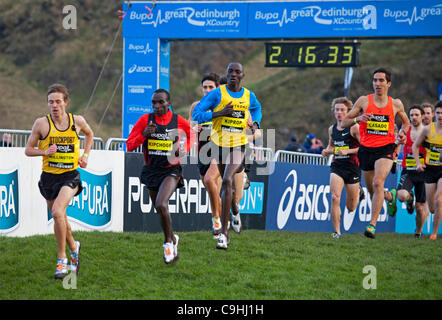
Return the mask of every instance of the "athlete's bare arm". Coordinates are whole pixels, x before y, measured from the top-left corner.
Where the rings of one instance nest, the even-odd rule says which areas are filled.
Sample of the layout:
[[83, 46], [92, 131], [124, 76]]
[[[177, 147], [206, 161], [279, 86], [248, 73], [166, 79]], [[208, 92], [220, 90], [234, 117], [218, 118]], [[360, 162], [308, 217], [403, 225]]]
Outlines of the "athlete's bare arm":
[[46, 117], [43, 117], [36, 119], [33, 125], [30, 137], [29, 137], [25, 148], [25, 152], [26, 156], [34, 157], [37, 156], [42, 156], [56, 153], [57, 149], [56, 145], [51, 145], [48, 149], [44, 150], [35, 148], [39, 140], [45, 137], [49, 132], [49, 124]]
[[77, 130], [77, 132], [83, 132], [85, 136], [85, 143], [83, 156], [82, 154], [79, 159], [79, 164], [81, 168], [86, 168], [86, 167], [88, 163], [88, 156], [92, 147], [94, 134], [92, 130], [86, 121], [83, 116], [78, 115], [74, 115], [74, 120]]
[[406, 141], [406, 135], [408, 131], [410, 128], [410, 122], [406, 113], [404, 109], [404, 107], [400, 99], [393, 99], [393, 106], [395, 114], [396, 115], [401, 119], [402, 125], [401, 129], [399, 130], [398, 135], [399, 144], [404, 144]]
[[424, 126], [424, 127], [419, 133], [417, 137], [412, 146], [413, 156], [416, 162], [417, 166], [416, 165], [416, 170], [420, 172], [424, 171], [425, 167], [425, 165], [421, 164], [421, 163], [419, 159], [419, 148], [422, 144], [430, 135], [431, 130], [431, 126], [429, 124], [428, 126]]
[[190, 107], [188, 120], [191, 126], [195, 131], [200, 132], [201, 130], [201, 126], [199, 123], [197, 127], [196, 125], [193, 121], [192, 117], [193, 111], [195, 107], [199, 102], [200, 101], [196, 101], [192, 103], [191, 107]]
[[360, 143], [360, 139], [359, 126], [357, 123], [356, 125], [352, 126], [350, 132], [350, 133], [354, 139], [355, 138], [358, 142], [359, 143]]
[[332, 132], [333, 126], [330, 126], [328, 130], [329, 141], [327, 146], [326, 148], [322, 150], [321, 155], [322, 153], [322, 156], [326, 157], [334, 153], [334, 144], [331, 134], [332, 136]]
[[352, 126], [355, 124], [354, 119], [357, 118], [357, 122], [364, 122], [368, 121], [371, 117], [371, 114], [365, 114], [365, 110], [367, 109], [368, 103], [368, 97], [366, 96], [361, 96], [355, 103], [350, 111], [350, 112], [347, 113], [346, 117], [342, 120], [341, 125], [343, 128], [347, 128]]

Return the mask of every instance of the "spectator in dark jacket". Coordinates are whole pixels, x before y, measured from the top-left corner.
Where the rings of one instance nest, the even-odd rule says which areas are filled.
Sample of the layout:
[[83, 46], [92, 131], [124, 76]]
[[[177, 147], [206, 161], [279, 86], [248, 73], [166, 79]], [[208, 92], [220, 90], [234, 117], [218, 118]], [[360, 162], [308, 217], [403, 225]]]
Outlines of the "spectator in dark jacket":
[[292, 134], [290, 138], [290, 140], [291, 142], [286, 146], [284, 150], [288, 151], [301, 152], [306, 152], [306, 150], [298, 141], [298, 139], [296, 135], [294, 134]]

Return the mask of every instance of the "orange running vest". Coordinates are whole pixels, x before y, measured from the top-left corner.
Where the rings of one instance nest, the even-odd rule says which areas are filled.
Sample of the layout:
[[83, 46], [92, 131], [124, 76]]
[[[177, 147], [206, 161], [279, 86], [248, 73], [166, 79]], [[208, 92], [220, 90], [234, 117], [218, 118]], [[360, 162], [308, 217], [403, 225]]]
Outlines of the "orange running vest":
[[366, 122], [359, 122], [359, 128], [361, 141], [361, 145], [371, 148], [385, 146], [395, 142], [395, 129], [394, 112], [392, 98], [388, 96], [388, 101], [386, 106], [382, 108], [376, 106], [373, 99], [373, 93], [368, 96], [368, 106], [365, 112], [366, 114], [373, 113], [373, 118]]

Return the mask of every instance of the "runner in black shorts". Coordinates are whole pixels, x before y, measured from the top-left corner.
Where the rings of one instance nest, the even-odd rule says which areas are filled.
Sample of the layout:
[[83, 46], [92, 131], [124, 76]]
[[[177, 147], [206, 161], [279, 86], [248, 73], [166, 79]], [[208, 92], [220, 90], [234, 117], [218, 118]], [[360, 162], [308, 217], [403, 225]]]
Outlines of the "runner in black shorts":
[[341, 238], [340, 223], [341, 214], [340, 201], [343, 188], [346, 187], [346, 203], [347, 209], [351, 212], [355, 210], [359, 201], [360, 195], [360, 189], [361, 171], [358, 165], [359, 164], [357, 156], [359, 144], [359, 126], [356, 124], [350, 128], [342, 128], [341, 123], [348, 111], [350, 111], [353, 103], [345, 97], [341, 97], [332, 100], [332, 111], [337, 121], [337, 123], [329, 127], [329, 143], [326, 149], [321, 152], [324, 157], [333, 154], [333, 161], [331, 165], [330, 185], [330, 189], [332, 197], [332, 204], [331, 213], [334, 232], [332, 235], [335, 240]]
[[[47, 90], [47, 102], [51, 112], [45, 117], [38, 118], [35, 122], [25, 149], [25, 154], [32, 157], [37, 156], [43, 156], [42, 172], [38, 186], [52, 215], [54, 226], [54, 232], [58, 246], [57, 263], [54, 279], [63, 279], [68, 273], [67, 269], [66, 242], [70, 250], [70, 269], [73, 274], [78, 275], [80, 264], [79, 254], [81, 245], [79, 241], [75, 241], [72, 234], [66, 211], [69, 204], [73, 197], [81, 193], [82, 187], [79, 173], [76, 167], [86, 168], [88, 164], [88, 155], [91, 149], [93, 141], [93, 132], [83, 117], [66, 112], [66, 108], [69, 103], [69, 93], [67, 88], [60, 84], [53, 84]], [[78, 135], [81, 130], [85, 135], [85, 145], [83, 153], [80, 157], [80, 140]], [[34, 147], [38, 144], [38, 150]]]
[[[407, 204], [407, 211], [411, 215], [416, 207], [416, 223], [415, 238], [420, 238], [425, 221], [429, 213], [428, 205], [426, 203], [426, 195], [425, 190], [424, 173], [416, 171], [416, 162], [413, 156], [412, 148], [413, 142], [420, 133], [423, 128], [423, 119], [424, 111], [420, 105], [413, 105], [409, 111], [409, 116], [411, 124], [411, 128], [408, 132], [406, 141], [403, 148], [403, 156], [401, 177], [397, 189], [392, 189], [384, 193], [384, 197], [388, 202], [388, 212], [390, 216], [395, 216], [397, 209], [396, 199]], [[420, 162], [424, 164], [425, 153], [425, 149], [421, 146], [419, 153]]]
[[[192, 114], [195, 107], [200, 101], [195, 101], [191, 106], [189, 112], [189, 122], [198, 134], [197, 144], [198, 158], [198, 168], [200, 173], [200, 177], [203, 184], [208, 193], [210, 201], [210, 205], [212, 212], [212, 229], [213, 237], [217, 239], [222, 228], [220, 216], [221, 214], [221, 202], [220, 193], [222, 180], [218, 168], [216, 161], [211, 157], [211, 150], [207, 148], [210, 141], [210, 137], [212, 128], [212, 121], [208, 121], [200, 124], [195, 124], [192, 120]], [[214, 73], [210, 73], [203, 76], [201, 82], [203, 94], [205, 96], [213, 90], [219, 87], [220, 82], [220, 77]]]
[[355, 123], [359, 123], [361, 145], [358, 152], [358, 156], [366, 185], [371, 197], [371, 219], [364, 232], [365, 237], [375, 238], [375, 228], [379, 218], [384, 202], [384, 187], [385, 181], [393, 165], [396, 136], [395, 129], [396, 114], [402, 123], [402, 128], [397, 132], [398, 142], [404, 143], [410, 126], [408, 118], [401, 100], [388, 96], [388, 91], [391, 85], [391, 72], [384, 68], [378, 68], [372, 72], [372, 84], [374, 93], [359, 97], [355, 104], [342, 123], [342, 127], [350, 127]]
[[[182, 168], [178, 161], [190, 150], [195, 140], [195, 134], [191, 128], [187, 120], [178, 115], [174, 114], [169, 108], [170, 104], [170, 96], [168, 91], [163, 89], [157, 89], [152, 96], [152, 105], [154, 113], [145, 114], [137, 121], [128, 138], [126, 143], [128, 151], [132, 151], [142, 144], [145, 163], [140, 177], [142, 182], [147, 186], [151, 200], [160, 217], [160, 221], [164, 234], [165, 239], [163, 244], [164, 256], [164, 260], [166, 264], [174, 262], [178, 259], [178, 245], [179, 237], [173, 232], [171, 219], [168, 207], [168, 203], [170, 198], [176, 189], [183, 186]], [[185, 137], [184, 150], [180, 147], [180, 139]]]

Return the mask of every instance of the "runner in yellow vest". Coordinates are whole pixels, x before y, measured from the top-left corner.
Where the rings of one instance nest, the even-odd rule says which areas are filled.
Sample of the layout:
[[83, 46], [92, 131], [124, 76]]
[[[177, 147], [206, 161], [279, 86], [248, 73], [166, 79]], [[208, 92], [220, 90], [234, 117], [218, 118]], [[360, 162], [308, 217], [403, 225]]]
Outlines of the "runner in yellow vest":
[[255, 128], [259, 128], [259, 123], [262, 117], [261, 110], [261, 105], [254, 94], [247, 89], [241, 86], [241, 81], [244, 76], [243, 66], [237, 62], [233, 62], [228, 65], [226, 76], [227, 78], [227, 83], [212, 91], [204, 97], [195, 108], [192, 115], [193, 121], [200, 123], [212, 121], [213, 131], [211, 138], [212, 147], [211, 150], [212, 155], [217, 161], [220, 173], [223, 178], [221, 190], [222, 207], [221, 212], [222, 232], [219, 237], [216, 248], [221, 249], [227, 249], [227, 245], [229, 241], [228, 230], [230, 214], [230, 210], [233, 198], [233, 178], [243, 164], [246, 145], [248, 141], [246, 130], [249, 110]]
[[[30, 157], [43, 156], [42, 174], [38, 185], [41, 193], [46, 200], [54, 221], [54, 231], [58, 247], [58, 255], [56, 271], [53, 278], [62, 279], [67, 275], [66, 241], [69, 245], [71, 262], [70, 266], [71, 272], [78, 274], [79, 268], [79, 260], [80, 242], [74, 240], [66, 213], [67, 206], [73, 197], [81, 193], [82, 187], [79, 173], [76, 167], [86, 168], [88, 161], [88, 157], [93, 141], [93, 132], [83, 117], [78, 115], [73, 115], [65, 111], [69, 101], [69, 94], [66, 86], [55, 84], [50, 86], [47, 92], [47, 101], [50, 108], [50, 114], [35, 121], [25, 149], [25, 154]], [[86, 135], [84, 152], [80, 157], [80, 141], [78, 135], [81, 130]], [[34, 148], [38, 142], [38, 149]]]
[[[424, 127], [413, 144], [412, 148], [414, 158], [417, 164], [417, 171], [421, 172], [425, 172], [425, 176], [426, 198], [431, 212], [434, 212], [433, 229], [430, 239], [435, 240], [437, 237], [438, 230], [442, 219], [442, 164], [442, 100], [435, 103], [435, 121]], [[419, 148], [421, 145], [425, 147], [426, 151], [425, 164], [422, 164], [419, 160]]]

